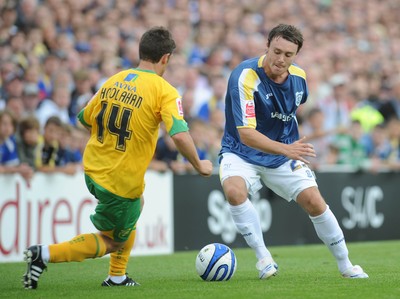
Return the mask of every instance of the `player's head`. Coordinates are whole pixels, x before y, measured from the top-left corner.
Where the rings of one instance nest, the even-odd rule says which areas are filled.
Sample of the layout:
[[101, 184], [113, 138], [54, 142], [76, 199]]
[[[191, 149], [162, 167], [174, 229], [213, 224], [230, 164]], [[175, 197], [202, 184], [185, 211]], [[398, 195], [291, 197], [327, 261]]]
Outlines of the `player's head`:
[[282, 38], [288, 41], [297, 45], [297, 49], [296, 54], [299, 52], [302, 47], [303, 43], [303, 36], [299, 29], [292, 25], [283, 24], [279, 24], [279, 25], [273, 28], [269, 33], [268, 38], [267, 45], [269, 48], [271, 44], [274, 39]]
[[271, 30], [268, 36], [266, 57], [264, 61], [264, 68], [268, 76], [273, 79], [284, 78], [287, 74], [289, 68], [292, 64], [303, 43], [303, 38], [301, 32], [295, 27], [291, 25], [280, 24]]
[[166, 28], [162, 27], [154, 27], [149, 30], [145, 32], [141, 38], [139, 46], [139, 56], [140, 60], [147, 61], [153, 63], [158, 63], [165, 54], [171, 54], [176, 47], [175, 43], [170, 32]]

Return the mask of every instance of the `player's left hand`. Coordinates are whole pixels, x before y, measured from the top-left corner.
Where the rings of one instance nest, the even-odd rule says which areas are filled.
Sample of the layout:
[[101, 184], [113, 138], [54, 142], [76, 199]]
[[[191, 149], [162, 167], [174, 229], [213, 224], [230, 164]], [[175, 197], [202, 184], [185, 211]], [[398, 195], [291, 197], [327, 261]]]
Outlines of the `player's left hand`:
[[310, 143], [306, 143], [306, 137], [304, 137], [299, 140], [291, 144], [288, 144], [286, 150], [286, 154], [285, 154], [289, 159], [298, 160], [303, 162], [307, 164], [311, 164], [310, 163], [305, 157], [316, 157], [316, 153], [314, 149], [314, 146]]

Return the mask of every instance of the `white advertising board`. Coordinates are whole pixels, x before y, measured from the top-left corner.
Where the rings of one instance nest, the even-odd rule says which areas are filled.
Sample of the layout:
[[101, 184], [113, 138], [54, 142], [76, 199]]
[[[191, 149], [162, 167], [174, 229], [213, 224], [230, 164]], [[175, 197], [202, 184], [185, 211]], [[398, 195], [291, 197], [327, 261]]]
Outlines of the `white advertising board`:
[[[7, 262], [22, 261], [23, 250], [33, 244], [51, 244], [66, 241], [79, 234], [84, 233], [97, 232], [88, 216], [93, 213], [97, 201], [89, 192], [86, 187], [83, 173], [80, 172], [72, 176], [61, 174], [46, 174], [36, 173], [29, 186], [19, 175], [0, 175], [0, 262]], [[132, 255], [168, 254], [173, 252], [173, 198], [172, 181], [173, 177], [171, 173], [160, 173], [149, 171], [146, 175], [145, 205], [137, 226], [137, 236]]]

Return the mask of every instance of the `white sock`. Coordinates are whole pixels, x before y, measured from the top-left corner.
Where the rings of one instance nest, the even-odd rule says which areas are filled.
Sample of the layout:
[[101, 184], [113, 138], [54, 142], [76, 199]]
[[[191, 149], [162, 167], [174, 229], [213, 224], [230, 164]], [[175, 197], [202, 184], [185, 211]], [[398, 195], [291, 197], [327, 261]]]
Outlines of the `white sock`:
[[126, 278], [126, 275], [122, 275], [124, 276], [109, 276], [109, 277], [113, 282], [118, 284], [123, 282]]
[[257, 258], [259, 260], [267, 256], [271, 256], [271, 254], [265, 246], [261, 228], [259, 216], [251, 201], [247, 198], [245, 202], [237, 206], [229, 205], [231, 214], [234, 221], [239, 232], [244, 238], [249, 246], [254, 250]]
[[41, 255], [43, 262], [47, 265], [49, 261], [50, 258], [49, 247], [48, 245], [42, 245], [41, 248]]
[[324, 243], [328, 247], [330, 251], [336, 259], [340, 273], [353, 266], [348, 257], [348, 250], [345, 241], [343, 232], [338, 223], [337, 219], [329, 208], [328, 205], [326, 211], [320, 215], [315, 217], [309, 216], [313, 224], [315, 229], [318, 236]]

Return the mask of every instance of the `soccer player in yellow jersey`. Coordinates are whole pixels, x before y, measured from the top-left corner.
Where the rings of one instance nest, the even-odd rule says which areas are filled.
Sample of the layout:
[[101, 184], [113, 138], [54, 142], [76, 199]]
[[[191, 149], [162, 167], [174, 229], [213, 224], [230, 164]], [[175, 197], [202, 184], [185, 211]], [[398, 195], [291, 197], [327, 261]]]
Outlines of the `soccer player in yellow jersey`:
[[110, 261], [109, 276], [103, 281], [102, 286], [134, 286], [139, 284], [125, 274], [128, 260], [135, 239], [136, 225], [142, 206], [145, 173], [154, 153], [158, 136], [159, 124], [163, 121], [169, 134], [172, 138], [178, 149], [201, 175], [208, 176], [212, 173], [212, 163], [208, 160], [200, 160], [182, 113], [181, 98], [176, 89], [162, 78], [175, 47], [175, 43], [169, 31], [162, 27], [154, 27], [143, 34], [139, 46], [140, 62], [138, 68], [122, 71], [108, 79], [78, 116], [81, 123], [92, 132], [85, 150], [83, 160], [86, 184], [88, 188], [98, 201], [94, 214], [89, 217], [100, 233], [95, 234], [82, 234], [67, 242], [45, 246], [41, 245], [32, 245], [24, 251], [27, 269], [23, 277], [24, 288], [37, 289], [38, 280], [48, 263], [68, 262], [100, 257], [110, 253]]

